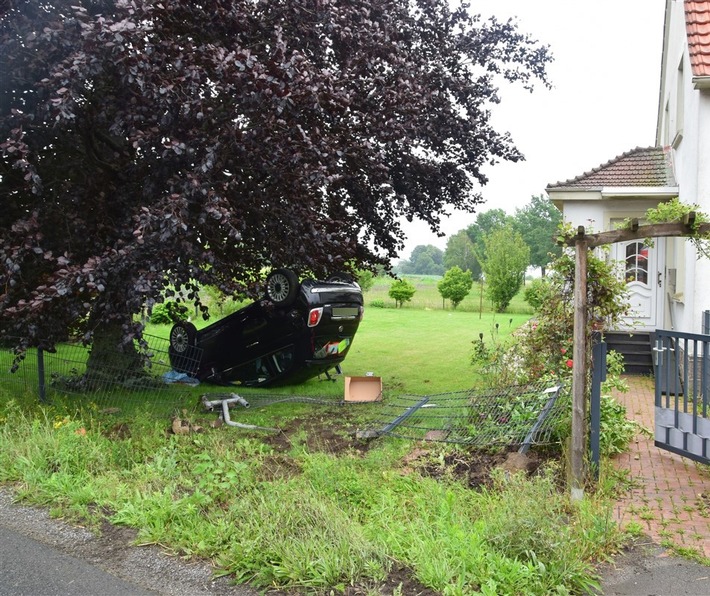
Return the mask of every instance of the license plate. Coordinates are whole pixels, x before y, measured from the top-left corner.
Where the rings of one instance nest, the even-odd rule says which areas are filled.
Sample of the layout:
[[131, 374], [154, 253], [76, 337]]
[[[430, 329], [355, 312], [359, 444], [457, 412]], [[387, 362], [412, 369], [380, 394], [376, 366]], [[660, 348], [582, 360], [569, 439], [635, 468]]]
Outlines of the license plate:
[[356, 318], [359, 314], [359, 309], [356, 307], [333, 307], [332, 312], [332, 318]]

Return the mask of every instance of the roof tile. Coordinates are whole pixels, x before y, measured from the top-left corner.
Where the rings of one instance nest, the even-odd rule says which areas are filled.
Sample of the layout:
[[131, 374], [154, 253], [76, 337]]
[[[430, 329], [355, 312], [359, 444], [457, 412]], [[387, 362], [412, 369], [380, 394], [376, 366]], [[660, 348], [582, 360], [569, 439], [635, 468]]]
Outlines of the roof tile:
[[685, 0], [684, 5], [689, 54], [692, 70], [694, 77], [701, 77], [710, 76], [710, 1]]
[[588, 190], [611, 186], [618, 187], [663, 187], [676, 185], [672, 170], [670, 148], [656, 147], [641, 148], [637, 147], [588, 172], [571, 179], [548, 185], [547, 189], [565, 189]]

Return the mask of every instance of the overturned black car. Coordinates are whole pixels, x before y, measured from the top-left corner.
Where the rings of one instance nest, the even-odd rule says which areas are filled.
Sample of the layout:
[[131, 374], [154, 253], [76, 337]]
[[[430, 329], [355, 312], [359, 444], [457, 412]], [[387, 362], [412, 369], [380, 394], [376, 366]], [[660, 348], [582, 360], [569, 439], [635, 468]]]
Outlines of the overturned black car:
[[288, 269], [276, 269], [267, 276], [265, 297], [200, 330], [188, 322], [178, 322], [171, 329], [169, 341], [169, 358], [173, 369], [203, 381], [218, 384], [237, 384], [247, 386], [270, 386], [296, 384], [338, 368], [350, 349], [363, 314], [363, 296], [359, 286], [348, 274], [336, 274], [323, 281], [307, 279], [300, 282], [294, 272]]

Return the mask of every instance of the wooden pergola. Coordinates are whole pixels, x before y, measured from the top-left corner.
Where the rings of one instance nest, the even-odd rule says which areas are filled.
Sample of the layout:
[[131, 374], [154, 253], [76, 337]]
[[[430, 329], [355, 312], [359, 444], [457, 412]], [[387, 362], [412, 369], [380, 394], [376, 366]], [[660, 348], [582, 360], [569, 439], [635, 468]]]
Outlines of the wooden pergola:
[[563, 244], [575, 248], [575, 269], [574, 292], [572, 418], [570, 465], [571, 469], [571, 496], [573, 500], [582, 500], [585, 475], [584, 467], [587, 431], [585, 427], [586, 405], [586, 364], [588, 355], [587, 318], [587, 262], [588, 250], [599, 246], [638, 239], [670, 237], [701, 237], [710, 235], [710, 223], [696, 224], [696, 212], [689, 212], [682, 222], [645, 225], [640, 226], [637, 218], [630, 221], [630, 225], [624, 228], [595, 234], [586, 234], [584, 226], [578, 226], [576, 234], [567, 238]]

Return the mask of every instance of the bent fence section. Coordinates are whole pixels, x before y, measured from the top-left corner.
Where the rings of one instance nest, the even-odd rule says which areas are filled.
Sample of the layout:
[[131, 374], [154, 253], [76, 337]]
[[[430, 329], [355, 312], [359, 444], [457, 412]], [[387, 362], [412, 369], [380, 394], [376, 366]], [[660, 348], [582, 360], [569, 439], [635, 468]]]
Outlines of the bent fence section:
[[[569, 396], [558, 386], [538, 383], [532, 385], [425, 395], [402, 395], [384, 396], [380, 401], [357, 404], [343, 401], [342, 395], [306, 396], [252, 392], [245, 394], [248, 401], [256, 407], [285, 402], [297, 402], [358, 408], [362, 427], [356, 435], [361, 438], [392, 437], [463, 444], [478, 447], [517, 447], [524, 452], [532, 445], [558, 442], [559, 436], [566, 435], [569, 418]], [[0, 385], [11, 393], [36, 395], [41, 401], [52, 401], [56, 396], [76, 398], [77, 404], [87, 401], [102, 407], [149, 403], [179, 404], [186, 395], [192, 399], [202, 392], [209, 396], [226, 389], [214, 386], [191, 389], [197, 381], [174, 371], [170, 365], [167, 339], [147, 335], [149, 349], [140, 352], [144, 365], [137, 373], [135, 365], [121, 365], [118, 357], [114, 363], [103, 361], [100, 369], [86, 367], [90, 354], [88, 349], [80, 344], [62, 344], [53, 352], [34, 349], [28, 350], [23, 359], [16, 361], [12, 350], [0, 348]]]
[[517, 446], [524, 452], [533, 444], [557, 443], [560, 437], [566, 434], [564, 426], [568, 424], [569, 401], [561, 396], [561, 387], [540, 383], [521, 386], [511, 386], [486, 390], [474, 390], [423, 396], [406, 395], [391, 398], [379, 404], [367, 429], [360, 434], [364, 436], [385, 436], [463, 444], [480, 447]]

